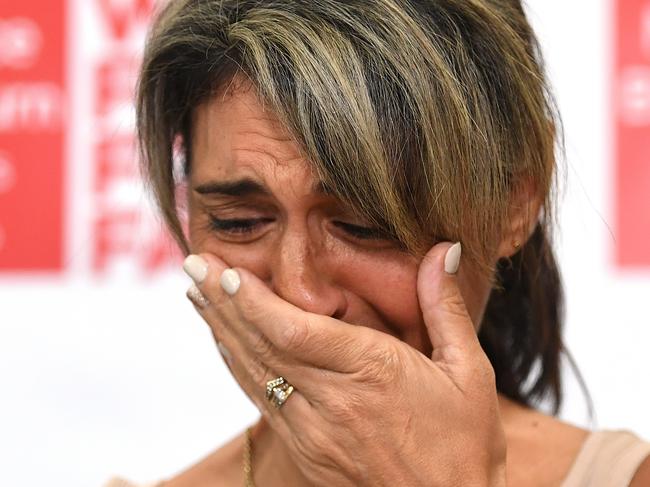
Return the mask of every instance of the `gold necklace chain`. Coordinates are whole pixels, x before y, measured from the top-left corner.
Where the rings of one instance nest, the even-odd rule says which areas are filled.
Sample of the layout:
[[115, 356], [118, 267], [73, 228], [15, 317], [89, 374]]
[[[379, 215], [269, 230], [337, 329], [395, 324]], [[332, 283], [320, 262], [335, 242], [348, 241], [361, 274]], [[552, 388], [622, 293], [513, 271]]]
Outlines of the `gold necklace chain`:
[[243, 458], [243, 467], [245, 479], [245, 487], [256, 487], [254, 481], [252, 469], [252, 427], [248, 427], [246, 430], [245, 439], [244, 451]]

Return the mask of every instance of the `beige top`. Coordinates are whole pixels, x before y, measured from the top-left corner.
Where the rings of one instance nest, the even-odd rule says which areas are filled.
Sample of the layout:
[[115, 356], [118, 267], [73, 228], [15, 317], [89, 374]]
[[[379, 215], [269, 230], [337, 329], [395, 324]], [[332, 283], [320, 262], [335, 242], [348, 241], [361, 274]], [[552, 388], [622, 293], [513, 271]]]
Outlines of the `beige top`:
[[[643, 441], [631, 432], [622, 430], [601, 430], [591, 432], [583, 444], [566, 478], [560, 487], [627, 487], [642, 463], [650, 454], [650, 443]], [[120, 478], [113, 478], [102, 487], [160, 487], [163, 481], [146, 484], [134, 484]]]
[[588, 436], [580, 450], [569, 473], [563, 482], [562, 487], [609, 487], [628, 486], [641, 464], [650, 454], [650, 443], [643, 441], [629, 431], [619, 430], [603, 430], [593, 432]]

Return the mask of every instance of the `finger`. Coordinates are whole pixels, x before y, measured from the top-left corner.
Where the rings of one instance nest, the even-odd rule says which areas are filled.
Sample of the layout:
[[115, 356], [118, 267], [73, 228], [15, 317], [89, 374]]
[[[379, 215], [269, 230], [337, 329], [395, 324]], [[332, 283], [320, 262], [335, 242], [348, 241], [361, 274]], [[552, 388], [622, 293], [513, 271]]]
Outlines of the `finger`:
[[434, 246], [426, 255], [419, 266], [417, 282], [417, 290], [420, 307], [433, 349], [432, 359], [443, 362], [449, 365], [460, 365], [465, 363], [475, 355], [480, 347], [473, 323], [467, 311], [463, 297], [458, 286], [457, 275], [460, 263], [461, 251], [461, 243], [452, 244], [445, 242]]
[[210, 303], [209, 300], [204, 296], [196, 285], [197, 284], [192, 284], [186, 293], [187, 298], [194, 304], [197, 308], [202, 309], [211, 304]]
[[[334, 383], [338, 380], [337, 373], [316, 368], [312, 365], [297, 361], [291, 357], [283, 355], [265, 336], [255, 329], [248, 331], [248, 327], [238, 326], [228, 319], [233, 319], [223, 314], [219, 314], [202, 295], [196, 296], [200, 292], [194, 283], [187, 292], [187, 297], [192, 301], [200, 315], [210, 327], [217, 340], [228, 352], [222, 354], [226, 360], [234, 354], [238, 357], [238, 361], [242, 364], [254, 382], [258, 384], [260, 392], [265, 389], [269, 370], [275, 370], [275, 377], [282, 376], [286, 378], [295, 386], [300, 389], [309, 402], [320, 403], [320, 397], [329, 389], [329, 384]], [[239, 317], [235, 315], [234, 320], [238, 321]]]
[[358, 371], [359, 357], [367, 357], [373, 355], [385, 335], [366, 327], [352, 325], [330, 317], [304, 311], [279, 297], [254, 275], [245, 269], [235, 268], [240, 277], [241, 284], [238, 291], [231, 298], [245, 321], [255, 323], [258, 328], [282, 355], [291, 357], [295, 360], [312, 366], [316, 368], [339, 373], [349, 373]]
[[[295, 388], [282, 406], [278, 409], [266, 396], [266, 386], [268, 381], [284, 375], [270, 368], [256, 357], [244, 346], [239, 338], [230, 327], [219, 324], [217, 318], [213, 316], [208, 318], [216, 325], [210, 327], [211, 331], [221, 353], [230, 371], [241, 387], [264, 416], [275, 423], [278, 428], [295, 428], [313, 414], [312, 407], [299, 388]], [[207, 320], [205, 315], [210, 313], [210, 306], [201, 306], [202, 302], [197, 303], [191, 296], [188, 290], [188, 297], [195, 305], [200, 314]], [[290, 379], [285, 378], [290, 384], [295, 385]]]
[[[224, 263], [210, 254], [201, 254], [200, 257], [205, 263], [198, 274], [201, 279], [197, 285], [208, 300], [223, 309], [230, 305], [234, 306], [250, 334], [252, 328], [266, 337], [271, 344], [277, 349], [279, 354], [321, 369], [345, 373], [358, 371], [358, 358], [374, 354], [384, 334], [365, 327], [352, 325], [329, 317], [306, 312], [279, 297], [263, 282], [247, 270], [240, 268], [226, 269]], [[253, 344], [256, 338], [254, 334], [247, 339]]]
[[[199, 309], [205, 309], [208, 303], [213, 305], [209, 308], [217, 313], [219, 320], [225, 321], [233, 328], [243, 341], [248, 343], [254, 349], [260, 349], [259, 353], [266, 352], [270, 343], [252, 323], [247, 323], [240, 319], [238, 311], [226, 291], [227, 288], [232, 294], [239, 285], [239, 275], [232, 271], [226, 272], [229, 268], [222, 260], [215, 256], [208, 254], [201, 255], [191, 255], [186, 258], [183, 265], [185, 272], [194, 280], [194, 284], [187, 292], [187, 296], [195, 305]], [[208, 324], [212, 324], [213, 320], [207, 319]]]

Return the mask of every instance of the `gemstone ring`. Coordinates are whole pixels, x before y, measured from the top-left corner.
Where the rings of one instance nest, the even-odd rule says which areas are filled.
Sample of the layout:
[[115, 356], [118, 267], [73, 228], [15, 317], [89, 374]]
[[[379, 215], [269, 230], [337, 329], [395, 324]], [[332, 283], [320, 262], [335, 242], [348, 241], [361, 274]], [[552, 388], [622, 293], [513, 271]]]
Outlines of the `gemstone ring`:
[[290, 384], [282, 377], [278, 377], [267, 382], [266, 387], [266, 397], [276, 408], [280, 408], [286, 401], [294, 390], [294, 387]]

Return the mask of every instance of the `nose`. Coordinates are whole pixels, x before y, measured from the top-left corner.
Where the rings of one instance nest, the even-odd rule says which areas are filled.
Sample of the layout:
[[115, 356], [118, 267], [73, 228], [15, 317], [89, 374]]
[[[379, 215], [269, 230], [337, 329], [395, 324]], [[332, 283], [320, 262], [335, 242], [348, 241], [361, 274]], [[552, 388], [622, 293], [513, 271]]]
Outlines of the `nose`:
[[320, 250], [306, 236], [294, 234], [284, 236], [271, 266], [271, 285], [274, 292], [282, 298], [305, 311], [333, 317], [339, 319], [343, 317], [346, 311], [347, 303], [343, 289], [334, 283], [331, 265], [328, 270], [327, 257], [323, 255], [324, 250]]

